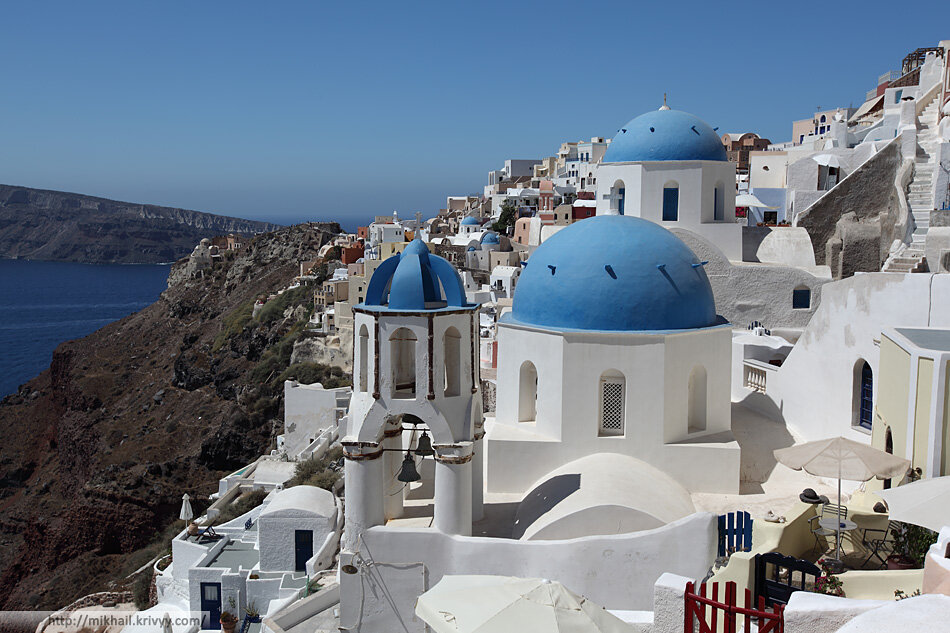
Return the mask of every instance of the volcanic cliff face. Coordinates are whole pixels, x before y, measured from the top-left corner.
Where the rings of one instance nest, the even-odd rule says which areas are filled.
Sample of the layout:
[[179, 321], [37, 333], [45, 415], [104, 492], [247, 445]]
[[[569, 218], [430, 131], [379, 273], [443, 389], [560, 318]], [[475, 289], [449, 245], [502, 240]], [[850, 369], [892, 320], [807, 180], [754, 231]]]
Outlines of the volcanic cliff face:
[[277, 229], [278, 225], [175, 208], [120, 202], [85, 195], [4, 185], [0, 185], [0, 258], [16, 258], [93, 263], [158, 263], [174, 261], [188, 254], [201, 239], [232, 233], [248, 236]]
[[[190, 493], [201, 513], [219, 477], [267, 452], [281, 427], [282, 381], [291, 376], [310, 382], [321, 379], [327, 387], [349, 383], [344, 371], [311, 363], [290, 364], [294, 344], [304, 336], [302, 325], [312, 304], [312, 287], [290, 290], [269, 300], [256, 318], [250, 313], [255, 300], [287, 287], [303, 260], [313, 260], [330, 235], [314, 225], [300, 225], [256, 237], [244, 250], [229, 253], [200, 276], [181, 279], [182, 261], [173, 267], [174, 284], [152, 305], [85, 338], [59, 345], [49, 369], [0, 402], [0, 610], [56, 608], [122, 578], [167, 549], [169, 536], [182, 525], [176, 521], [182, 493]], [[326, 261], [322, 275], [334, 265]]]

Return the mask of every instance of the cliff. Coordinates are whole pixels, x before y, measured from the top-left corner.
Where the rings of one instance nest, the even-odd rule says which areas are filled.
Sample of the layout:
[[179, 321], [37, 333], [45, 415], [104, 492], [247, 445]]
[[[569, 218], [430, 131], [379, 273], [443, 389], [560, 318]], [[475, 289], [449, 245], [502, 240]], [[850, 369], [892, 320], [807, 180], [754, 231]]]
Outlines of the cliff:
[[248, 236], [277, 229], [278, 225], [182, 209], [114, 201], [85, 195], [5, 185], [0, 185], [0, 258], [16, 258], [93, 263], [158, 263], [175, 261], [189, 253], [202, 238], [233, 233]]
[[[291, 356], [313, 304], [312, 287], [302, 287], [272, 296], [291, 282], [302, 260], [317, 260], [317, 251], [333, 235], [318, 225], [299, 225], [255, 237], [245, 249], [233, 251], [197, 276], [172, 274], [174, 281], [154, 304], [85, 338], [58, 346], [49, 369], [0, 402], [0, 610], [57, 608], [86, 593], [125, 586], [124, 577], [167, 549], [170, 537], [183, 526], [177, 518], [183, 492], [191, 494], [197, 514], [203, 511], [220, 478], [272, 448], [275, 435], [282, 429], [282, 381], [290, 377], [331, 387], [350, 382], [343, 370], [309, 362], [291, 362]], [[256, 318], [251, 314], [255, 299], [271, 296]], [[317, 282], [338, 262], [323, 262]], [[175, 274], [186, 265], [182, 260], [173, 267]]]

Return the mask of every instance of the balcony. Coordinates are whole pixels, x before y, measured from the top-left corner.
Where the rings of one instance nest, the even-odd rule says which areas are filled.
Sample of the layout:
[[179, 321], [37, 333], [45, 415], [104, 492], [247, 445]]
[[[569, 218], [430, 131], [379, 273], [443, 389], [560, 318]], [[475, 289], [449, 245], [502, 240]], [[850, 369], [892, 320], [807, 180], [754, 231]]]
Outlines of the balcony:
[[766, 393], [767, 389], [767, 378], [770, 373], [774, 373], [777, 369], [777, 367], [764, 362], [753, 359], [745, 359], [743, 362], [743, 385], [747, 388], [759, 393]]

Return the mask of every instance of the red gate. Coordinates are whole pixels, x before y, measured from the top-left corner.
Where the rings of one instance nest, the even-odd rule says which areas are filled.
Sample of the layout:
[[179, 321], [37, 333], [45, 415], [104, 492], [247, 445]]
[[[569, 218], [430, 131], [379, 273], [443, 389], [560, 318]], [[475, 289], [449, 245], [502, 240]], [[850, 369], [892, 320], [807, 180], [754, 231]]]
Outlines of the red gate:
[[[699, 593], [694, 592], [694, 583], [690, 582], [686, 585], [685, 598], [685, 612], [684, 633], [737, 633], [737, 623], [741, 618], [744, 622], [744, 631], [748, 633], [752, 631], [751, 625], [753, 621], [757, 624], [758, 633], [784, 633], [784, 605], [778, 604], [767, 607], [763, 596], [759, 596], [757, 608], [749, 588], [744, 591], [744, 606], [737, 606], [737, 590], [735, 582], [726, 582], [723, 600], [719, 601], [719, 583], [712, 583], [711, 596], [707, 596], [707, 585], [703, 582], [699, 587]], [[710, 607], [707, 620], [707, 606]], [[697, 621], [699, 626], [695, 628]]]

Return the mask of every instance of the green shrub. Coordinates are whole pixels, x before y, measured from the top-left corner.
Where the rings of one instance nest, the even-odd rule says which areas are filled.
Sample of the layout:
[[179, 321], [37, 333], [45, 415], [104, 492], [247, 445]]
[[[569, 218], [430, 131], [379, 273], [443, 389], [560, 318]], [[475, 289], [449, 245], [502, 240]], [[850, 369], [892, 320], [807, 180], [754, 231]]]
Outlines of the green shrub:
[[352, 382], [350, 375], [338, 367], [325, 365], [317, 363], [300, 362], [292, 364], [283, 371], [276, 381], [280, 384], [292, 377], [302, 384], [320, 383], [327, 389], [350, 386]]
[[331, 470], [330, 465], [340, 459], [343, 454], [342, 448], [336, 447], [329, 450], [321, 459], [312, 458], [297, 464], [294, 476], [286, 484], [287, 488], [298, 485], [309, 485], [331, 490], [333, 486], [342, 476], [341, 472]]
[[235, 502], [223, 509], [215, 519], [212, 525], [219, 525], [232, 520], [240, 516], [261, 505], [267, 495], [265, 491], [257, 489], [244, 494]]
[[216, 336], [213, 343], [212, 350], [216, 352], [225, 346], [229, 340], [241, 334], [246, 326], [250, 323], [252, 317], [254, 301], [249, 301], [241, 305], [227, 315], [222, 320], [222, 329]]
[[289, 307], [303, 305], [309, 309], [313, 302], [313, 289], [309, 286], [301, 286], [292, 290], [287, 290], [274, 298], [266, 302], [258, 314], [257, 320], [264, 324], [268, 324], [283, 318], [284, 311]]
[[150, 605], [150, 592], [152, 576], [151, 568], [149, 567], [144, 571], [139, 573], [135, 579], [132, 586], [133, 599], [137, 609], [142, 610], [147, 609]]

